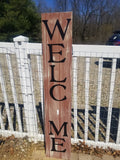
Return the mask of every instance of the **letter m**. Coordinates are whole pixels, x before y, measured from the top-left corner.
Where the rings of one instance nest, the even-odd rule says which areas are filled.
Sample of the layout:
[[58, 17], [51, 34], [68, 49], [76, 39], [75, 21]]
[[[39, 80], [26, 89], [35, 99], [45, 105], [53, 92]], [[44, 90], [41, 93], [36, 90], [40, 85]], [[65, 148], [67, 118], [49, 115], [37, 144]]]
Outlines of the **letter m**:
[[65, 29], [65, 30], [64, 32], [60, 24], [58, 18], [57, 20], [52, 33], [51, 32], [48, 25], [48, 20], [42, 20], [45, 25], [46, 28], [48, 32], [50, 38], [52, 41], [52, 39], [56, 28], [57, 26], [60, 33], [62, 40], [64, 40], [68, 26], [71, 20], [72, 19], [67, 19], [67, 25]]
[[63, 136], [67, 136], [67, 126], [68, 122], [64, 122], [60, 129], [58, 130], [55, 125], [53, 121], [49, 121], [50, 123], [50, 131], [49, 135], [53, 135], [52, 131], [52, 127], [53, 127], [56, 134], [59, 135], [63, 127], [64, 127], [64, 132]]

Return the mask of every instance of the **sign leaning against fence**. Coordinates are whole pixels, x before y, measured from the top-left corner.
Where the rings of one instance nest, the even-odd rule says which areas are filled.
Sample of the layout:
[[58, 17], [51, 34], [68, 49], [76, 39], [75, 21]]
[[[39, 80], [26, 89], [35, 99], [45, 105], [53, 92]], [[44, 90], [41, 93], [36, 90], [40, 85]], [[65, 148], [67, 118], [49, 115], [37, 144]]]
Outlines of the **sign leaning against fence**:
[[43, 58], [43, 64], [44, 86], [44, 93], [45, 115], [45, 137], [46, 151], [46, 155], [50, 157], [63, 158], [68, 159], [70, 158], [71, 146], [71, 75], [72, 53], [72, 12], [60, 12], [56, 13], [46, 13], [42, 14], [42, 36]]

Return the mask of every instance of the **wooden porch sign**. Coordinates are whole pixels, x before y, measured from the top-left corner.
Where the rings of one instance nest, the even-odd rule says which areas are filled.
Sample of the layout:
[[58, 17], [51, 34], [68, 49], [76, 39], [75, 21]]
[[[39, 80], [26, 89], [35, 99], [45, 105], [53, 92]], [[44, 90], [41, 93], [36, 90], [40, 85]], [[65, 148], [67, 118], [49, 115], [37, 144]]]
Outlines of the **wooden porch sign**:
[[60, 12], [58, 13], [48, 13], [42, 14], [42, 35], [43, 57], [43, 64], [44, 86], [44, 93], [45, 115], [45, 136], [46, 154], [47, 156], [52, 157], [68, 159], [70, 158], [71, 146], [71, 73], [72, 51], [72, 12]]

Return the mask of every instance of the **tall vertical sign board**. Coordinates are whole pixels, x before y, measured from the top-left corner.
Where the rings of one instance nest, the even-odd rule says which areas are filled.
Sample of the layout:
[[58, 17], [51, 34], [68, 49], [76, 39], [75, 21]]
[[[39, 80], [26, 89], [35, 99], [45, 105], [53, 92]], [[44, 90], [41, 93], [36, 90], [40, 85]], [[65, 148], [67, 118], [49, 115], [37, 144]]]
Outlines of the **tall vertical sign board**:
[[44, 86], [44, 93], [45, 115], [45, 136], [46, 154], [47, 156], [52, 157], [68, 159], [70, 158], [71, 146], [71, 73], [72, 51], [72, 12], [60, 12], [58, 13], [48, 13], [42, 14], [42, 36], [43, 58], [43, 64]]

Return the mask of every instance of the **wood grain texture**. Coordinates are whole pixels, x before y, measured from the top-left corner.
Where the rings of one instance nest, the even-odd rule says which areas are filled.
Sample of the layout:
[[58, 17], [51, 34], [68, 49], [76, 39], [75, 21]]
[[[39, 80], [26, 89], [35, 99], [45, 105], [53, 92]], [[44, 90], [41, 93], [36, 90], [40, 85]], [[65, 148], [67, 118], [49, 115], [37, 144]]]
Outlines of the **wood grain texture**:
[[46, 151], [46, 155], [52, 157], [68, 159], [70, 158], [71, 146], [71, 74], [72, 52], [72, 14], [73, 13], [69, 12], [62, 13], [50, 13], [42, 14], [42, 36], [43, 58], [43, 65], [44, 87], [44, 94], [45, 116], [45, 137]]

